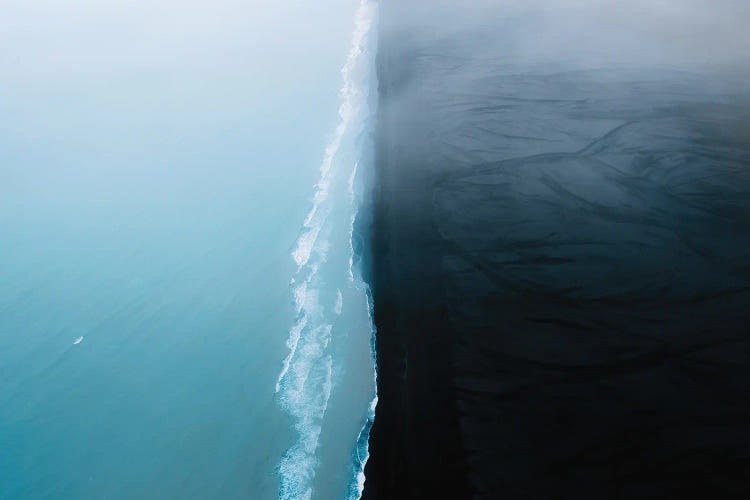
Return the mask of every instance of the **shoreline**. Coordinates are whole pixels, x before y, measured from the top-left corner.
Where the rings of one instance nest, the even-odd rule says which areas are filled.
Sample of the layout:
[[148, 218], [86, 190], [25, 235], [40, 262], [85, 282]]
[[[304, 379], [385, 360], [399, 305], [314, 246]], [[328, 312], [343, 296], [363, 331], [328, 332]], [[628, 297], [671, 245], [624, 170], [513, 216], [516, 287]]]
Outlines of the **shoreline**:
[[[418, 187], [423, 179], [415, 178], [409, 184], [399, 173], [405, 159], [398, 156], [398, 139], [389, 125], [393, 119], [388, 101], [400, 77], [397, 69], [392, 66], [390, 40], [382, 35], [382, 25], [388, 22], [386, 4], [380, 10], [379, 47], [376, 59], [379, 101], [375, 137], [376, 149], [371, 230], [369, 283], [373, 295], [378, 377], [378, 407], [370, 433], [369, 458], [365, 471], [366, 480], [362, 499], [433, 498], [465, 498], [469, 493], [459, 472], [464, 468], [455, 395], [449, 390], [452, 386], [450, 331], [441, 322], [431, 320], [443, 316], [444, 306], [432, 291], [439, 286], [439, 261], [427, 257], [437, 255], [428, 249], [436, 244], [431, 231], [419, 231], [426, 221], [420, 216], [429, 212], [431, 193]], [[421, 206], [422, 210], [399, 210], [398, 195], [402, 195], [409, 190], [409, 203]], [[420, 266], [405, 266], [404, 263], [416, 259], [421, 261]], [[410, 356], [410, 351], [430, 352], [427, 356]], [[434, 384], [442, 389], [438, 395], [429, 388]]]

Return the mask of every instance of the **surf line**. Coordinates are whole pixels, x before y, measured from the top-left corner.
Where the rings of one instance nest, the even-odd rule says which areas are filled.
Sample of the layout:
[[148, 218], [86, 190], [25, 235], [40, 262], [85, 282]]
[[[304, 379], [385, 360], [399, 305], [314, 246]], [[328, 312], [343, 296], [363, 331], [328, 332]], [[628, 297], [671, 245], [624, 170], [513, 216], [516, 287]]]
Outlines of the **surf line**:
[[337, 182], [336, 157], [344, 142], [349, 140], [350, 130], [357, 119], [361, 118], [366, 101], [364, 77], [367, 73], [369, 59], [368, 42], [377, 0], [361, 0], [357, 10], [351, 45], [344, 65], [341, 70], [343, 84], [340, 90], [339, 120], [333, 135], [325, 150], [310, 210], [305, 219], [291, 256], [298, 267], [290, 283], [295, 307], [296, 319], [288, 334], [287, 345], [289, 350], [276, 383], [276, 395], [282, 409], [292, 418], [297, 436], [295, 441], [283, 456], [277, 468], [280, 481], [279, 499], [284, 500], [310, 499], [318, 460], [316, 454], [323, 421], [332, 389], [333, 361], [329, 348], [333, 323], [342, 312], [338, 292], [335, 306], [324, 307], [327, 292], [321, 270], [327, 263], [332, 210], [331, 189]]

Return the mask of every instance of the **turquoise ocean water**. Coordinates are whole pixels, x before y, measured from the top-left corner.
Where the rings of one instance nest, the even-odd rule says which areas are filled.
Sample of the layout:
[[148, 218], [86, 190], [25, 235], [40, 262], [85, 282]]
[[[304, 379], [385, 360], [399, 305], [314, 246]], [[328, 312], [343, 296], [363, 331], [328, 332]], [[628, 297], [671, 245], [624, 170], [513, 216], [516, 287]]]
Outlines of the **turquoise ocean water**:
[[366, 154], [372, 4], [338, 0], [318, 4], [299, 0], [259, 1], [65, 2], [7, 1], [0, 10], [0, 230], [0, 499], [345, 498], [358, 490], [355, 444], [371, 409], [374, 387], [367, 298], [352, 266], [351, 222], [356, 212], [356, 166]]

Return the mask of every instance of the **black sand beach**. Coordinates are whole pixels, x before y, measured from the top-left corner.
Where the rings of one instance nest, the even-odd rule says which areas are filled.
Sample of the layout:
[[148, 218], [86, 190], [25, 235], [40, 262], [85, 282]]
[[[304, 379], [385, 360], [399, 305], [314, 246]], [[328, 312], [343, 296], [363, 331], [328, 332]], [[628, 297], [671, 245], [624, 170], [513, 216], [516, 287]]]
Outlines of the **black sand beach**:
[[[750, 494], [750, 118], [750, 100], [735, 85], [718, 85], [715, 76], [670, 68], [585, 67], [560, 61], [554, 66], [513, 53], [512, 20], [489, 20], [469, 32], [458, 21], [450, 33], [436, 34], [429, 23], [402, 22], [406, 3], [382, 2], [378, 74], [380, 82], [371, 283], [374, 296], [379, 376], [379, 400], [366, 471], [365, 499], [464, 498], [536, 499], [561, 498], [743, 498]], [[440, 2], [440, 7], [461, 17], [459, 2]], [[509, 46], [507, 55], [479, 48]]]

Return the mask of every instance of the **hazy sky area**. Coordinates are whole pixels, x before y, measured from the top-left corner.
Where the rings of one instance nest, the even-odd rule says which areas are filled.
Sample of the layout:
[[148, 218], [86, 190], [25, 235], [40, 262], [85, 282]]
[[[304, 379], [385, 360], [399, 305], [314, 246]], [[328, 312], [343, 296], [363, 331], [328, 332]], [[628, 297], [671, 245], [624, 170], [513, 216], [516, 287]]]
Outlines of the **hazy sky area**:
[[[223, 174], [244, 172], [254, 184], [267, 180], [288, 180], [296, 171], [269, 167], [297, 162], [302, 158], [311, 162], [308, 181], [312, 184], [327, 135], [335, 123], [341, 61], [345, 58], [355, 4], [342, 0], [323, 4], [299, 0], [271, 1], [174, 1], [74, 0], [69, 2], [12, 0], [0, 7], [0, 178], [3, 192], [15, 183], [17, 191], [33, 187], [37, 195], [51, 187], [53, 177], [60, 182], [96, 182], [100, 188], [120, 192], [124, 182], [137, 180], [128, 173], [141, 168], [154, 180], [149, 187], [138, 178], [138, 190], [147, 190], [163, 182], [183, 182], [194, 191], [213, 176], [203, 175], [213, 162], [224, 164]], [[295, 138], [295, 154], [289, 154], [288, 131], [311, 119], [315, 121], [313, 132]], [[180, 176], [167, 175], [178, 165]], [[238, 186], [236, 175], [228, 183]], [[106, 169], [111, 176], [97, 176]], [[211, 182], [222, 182], [218, 174]], [[56, 197], [65, 194], [56, 188]]]
[[[169, 70], [181, 73], [197, 68], [226, 71], [229, 65], [239, 75], [262, 71], [289, 72], [289, 77], [299, 76], [293, 72], [316, 67], [322, 61], [299, 58], [292, 64], [282, 58], [314, 54], [316, 48], [339, 43], [340, 25], [334, 21], [351, 18], [351, 8], [344, 8], [346, 2], [329, 2], [325, 8], [300, 0], [277, 2], [260, 0], [211, 2], [191, 0], [123, 1], [74, 0], [67, 2], [33, 0], [4, 2], [2, 17], [2, 57], [4, 77], [20, 82], [36, 77], [70, 79], [80, 77], [109, 80], [138, 71], [165, 72]], [[272, 85], [270, 78], [258, 78], [258, 85]], [[316, 17], [328, 18], [329, 22], [312, 23]], [[341, 18], [330, 18], [341, 11]]]
[[484, 54], [500, 57], [506, 54], [524, 59], [550, 60], [566, 59], [583, 66], [610, 64], [666, 65], [691, 67], [744, 63], [748, 62], [750, 51], [750, 2], [742, 0], [574, 0], [478, 0], [468, 3], [464, 19], [455, 19], [455, 10], [448, 10], [450, 18], [441, 12], [444, 1], [405, 0], [399, 4], [402, 11], [400, 18], [404, 26], [416, 25], [415, 20], [433, 17], [436, 37], [471, 29], [489, 28], [503, 44], [499, 46], [485, 45]]

